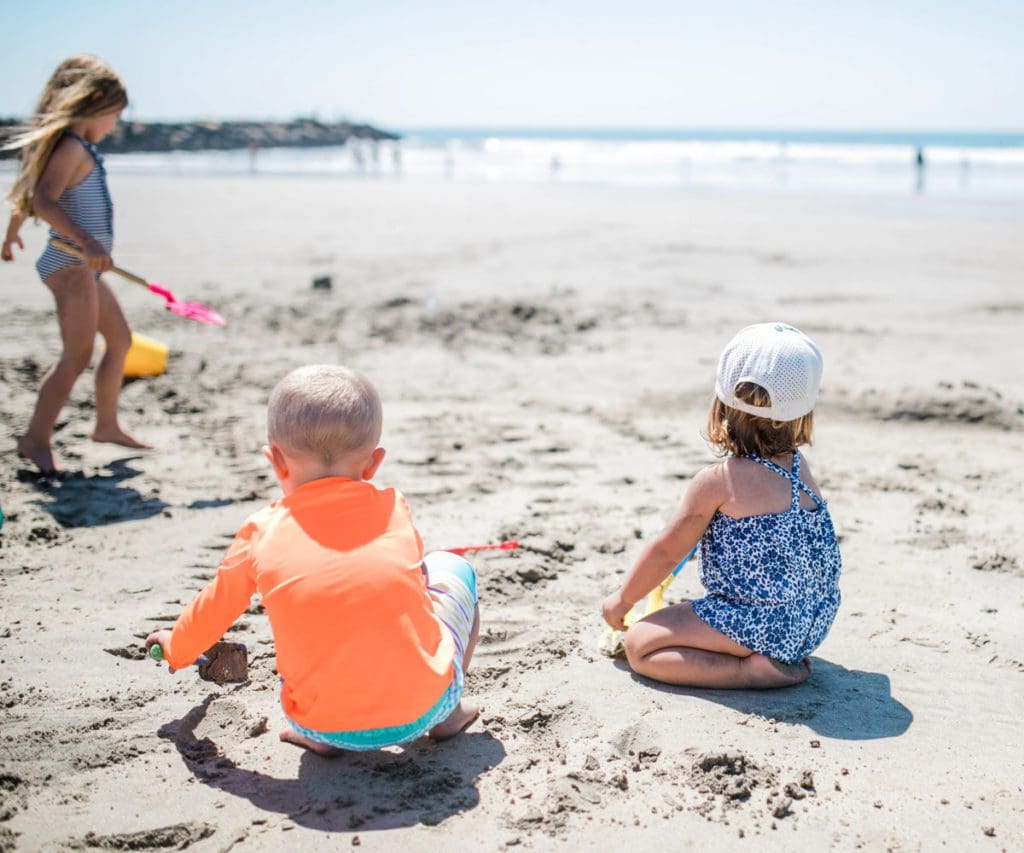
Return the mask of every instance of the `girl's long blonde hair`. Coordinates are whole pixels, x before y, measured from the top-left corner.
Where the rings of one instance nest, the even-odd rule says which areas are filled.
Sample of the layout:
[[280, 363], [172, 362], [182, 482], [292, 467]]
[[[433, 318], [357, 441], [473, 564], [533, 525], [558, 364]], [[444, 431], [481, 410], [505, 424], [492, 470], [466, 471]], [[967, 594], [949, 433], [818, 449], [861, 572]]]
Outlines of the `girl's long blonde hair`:
[[128, 102], [125, 85], [117, 73], [103, 60], [89, 54], [78, 54], [62, 61], [47, 83], [32, 120], [3, 145], [6, 150], [22, 149], [21, 165], [15, 182], [7, 197], [15, 213], [27, 217], [33, 214], [32, 201], [36, 187], [57, 144], [66, 130], [75, 122], [125, 108]]

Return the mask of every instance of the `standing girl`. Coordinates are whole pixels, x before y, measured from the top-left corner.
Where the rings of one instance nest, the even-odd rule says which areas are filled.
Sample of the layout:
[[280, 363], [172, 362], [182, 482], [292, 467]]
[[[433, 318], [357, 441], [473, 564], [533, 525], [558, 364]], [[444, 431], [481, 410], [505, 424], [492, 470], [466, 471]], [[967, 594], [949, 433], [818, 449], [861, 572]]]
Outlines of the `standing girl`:
[[604, 600], [603, 611], [609, 626], [625, 631], [623, 619], [635, 603], [657, 586], [699, 541], [701, 550], [701, 578], [708, 595], [664, 608], [633, 624], [625, 635], [626, 656], [633, 670], [655, 680], [680, 685], [719, 688], [781, 687], [802, 682], [812, 674], [808, 656], [825, 638], [839, 607], [840, 553], [829, 511], [798, 447], [811, 442], [814, 409], [823, 368], [819, 348], [799, 330], [779, 322], [746, 327], [728, 344], [719, 362], [716, 390], [707, 425], [707, 439], [727, 459], [696, 474], [674, 519], [644, 551], [618, 591]]
[[106, 349], [95, 371], [96, 422], [91, 439], [137, 448], [146, 446], [123, 430], [118, 421], [117, 408], [125, 357], [131, 344], [131, 332], [119, 304], [100, 274], [111, 268], [112, 208], [102, 159], [95, 146], [112, 131], [128, 101], [125, 86], [114, 70], [103, 61], [90, 55], [75, 55], [62, 62], [48, 81], [31, 124], [5, 146], [22, 150], [21, 168], [8, 196], [13, 210], [0, 256], [11, 261], [14, 245], [23, 246], [17, 232], [27, 216], [39, 216], [51, 225], [50, 234], [76, 246], [84, 253], [81, 260], [48, 245], [35, 267], [55, 299], [63, 349], [60, 359], [44, 375], [28, 429], [17, 441], [17, 450], [47, 475], [59, 470], [51, 446], [52, 430], [75, 382], [90, 361], [97, 331], [104, 337]]

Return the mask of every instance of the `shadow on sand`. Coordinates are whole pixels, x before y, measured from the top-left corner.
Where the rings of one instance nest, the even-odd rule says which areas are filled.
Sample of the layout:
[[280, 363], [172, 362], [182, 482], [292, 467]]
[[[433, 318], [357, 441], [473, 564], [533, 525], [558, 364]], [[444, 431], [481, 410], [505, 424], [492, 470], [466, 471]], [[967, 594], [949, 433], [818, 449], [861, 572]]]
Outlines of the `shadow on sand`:
[[128, 464], [141, 457], [134, 456], [113, 461], [105, 467], [109, 474], [95, 474], [88, 476], [81, 472], [64, 471], [55, 476], [42, 476], [32, 472], [18, 472], [20, 479], [33, 481], [37, 490], [45, 495], [47, 499], [35, 502], [65, 528], [88, 527], [149, 518], [163, 511], [169, 505], [156, 498], [143, 499], [137, 490], [120, 484], [137, 476], [142, 472]]
[[[160, 513], [171, 505], [157, 498], [143, 498], [139, 491], [123, 484], [143, 473], [129, 464], [142, 457], [133, 456], [115, 460], [104, 467], [109, 473], [87, 475], [81, 472], [66, 471], [54, 476], [45, 476], [26, 469], [17, 471], [19, 479], [33, 484], [46, 498], [34, 502], [47, 512], [64, 528], [92, 527], [149, 518]], [[194, 500], [186, 509], [203, 509], [216, 508], [235, 503], [234, 499]]]
[[[674, 687], [633, 674], [634, 680], [661, 692], [690, 696], [729, 707], [741, 713], [754, 715], [784, 723], [806, 726], [822, 736], [842, 740], [866, 740], [898, 737], [908, 730], [913, 720], [913, 712], [891, 695], [890, 679], [885, 674], [848, 669], [820, 658], [812, 658], [814, 672], [809, 680], [797, 686], [773, 690], [716, 690]], [[626, 661], [617, 660], [616, 665], [631, 672]]]
[[328, 759], [306, 751], [301, 755], [297, 778], [278, 778], [236, 765], [210, 737], [196, 735], [199, 727], [225, 732], [216, 725], [202, 726], [211, 705], [219, 697], [211, 695], [180, 719], [160, 727], [158, 735], [174, 744], [191, 773], [204, 784], [250, 801], [257, 809], [283, 814], [300, 826], [323, 831], [375, 831], [420, 824], [435, 825], [453, 815], [471, 810], [480, 803], [475, 781], [480, 774], [497, 766], [506, 757], [503, 744], [487, 732], [465, 732], [444, 743], [414, 742], [400, 751], [349, 752]]

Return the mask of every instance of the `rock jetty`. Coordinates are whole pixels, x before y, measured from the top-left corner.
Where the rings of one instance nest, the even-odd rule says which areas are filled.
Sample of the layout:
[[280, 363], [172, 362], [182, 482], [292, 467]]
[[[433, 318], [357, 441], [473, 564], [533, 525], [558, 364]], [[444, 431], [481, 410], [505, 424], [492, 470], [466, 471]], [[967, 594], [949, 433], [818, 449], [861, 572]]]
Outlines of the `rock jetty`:
[[[342, 145], [354, 138], [380, 141], [397, 140], [399, 136], [368, 125], [345, 122], [327, 124], [314, 119], [297, 119], [285, 122], [231, 121], [199, 121], [179, 123], [148, 123], [123, 120], [111, 135], [102, 140], [103, 153], [155, 152], [245, 149], [252, 147], [309, 147]], [[20, 125], [19, 119], [0, 119], [0, 140], [4, 139]], [[17, 152], [0, 152], [0, 156], [16, 156]]]

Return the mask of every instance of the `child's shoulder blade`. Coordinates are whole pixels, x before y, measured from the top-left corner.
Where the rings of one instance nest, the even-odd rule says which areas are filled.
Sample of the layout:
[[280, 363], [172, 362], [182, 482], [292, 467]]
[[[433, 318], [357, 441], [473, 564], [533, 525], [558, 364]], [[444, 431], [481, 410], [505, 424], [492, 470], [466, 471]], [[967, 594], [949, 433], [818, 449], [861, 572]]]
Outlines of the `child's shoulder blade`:
[[723, 460], [704, 467], [693, 478], [687, 491], [688, 498], [698, 503], [717, 508], [725, 499], [728, 494], [728, 475], [726, 467], [728, 460]]

